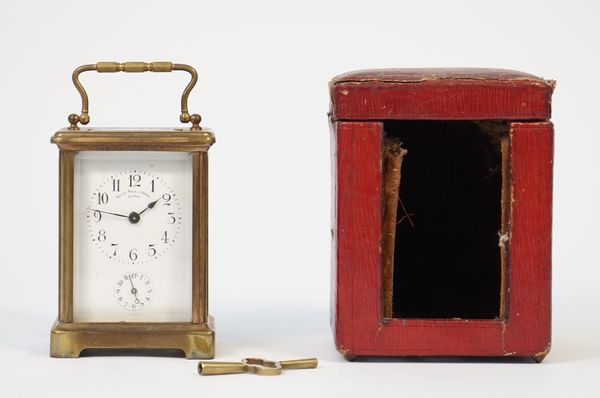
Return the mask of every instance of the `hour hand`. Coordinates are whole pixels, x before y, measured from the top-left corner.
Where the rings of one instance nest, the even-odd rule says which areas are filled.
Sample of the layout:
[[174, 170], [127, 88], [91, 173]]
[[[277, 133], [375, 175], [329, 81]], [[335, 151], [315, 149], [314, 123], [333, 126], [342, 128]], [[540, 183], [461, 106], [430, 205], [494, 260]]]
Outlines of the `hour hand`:
[[126, 215], [116, 213], [105, 211], [100, 210], [96, 209], [89, 208], [87, 209], [94, 212], [98, 212], [103, 214], [107, 214], [120, 217], [128, 218], [128, 216]]
[[156, 204], [160, 199], [160, 198], [154, 201], [149, 203], [145, 209], [144, 209], [140, 212], [137, 214], [139, 215], [143, 214], [146, 210], [154, 208]]
[[160, 199], [161, 198], [149, 203], [146, 208], [139, 212], [131, 212], [127, 217], [132, 224], [137, 224], [140, 220], [141, 216], [146, 210], [151, 209], [153, 208]]

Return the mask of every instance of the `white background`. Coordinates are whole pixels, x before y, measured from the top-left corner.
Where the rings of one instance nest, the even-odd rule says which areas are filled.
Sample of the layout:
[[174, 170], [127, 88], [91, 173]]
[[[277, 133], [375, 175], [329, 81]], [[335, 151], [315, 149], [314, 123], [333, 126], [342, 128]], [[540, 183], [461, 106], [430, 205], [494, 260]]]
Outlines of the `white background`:
[[[0, 156], [0, 395], [4, 397], [33, 396], [219, 396], [299, 396], [310, 395], [453, 396], [600, 396], [600, 263], [598, 259], [599, 187], [597, 159], [599, 94], [599, 2], [590, 1], [402, 1], [274, 2], [61, 1], [4, 1], [0, 6], [0, 114], [2, 118]], [[552, 105], [556, 134], [554, 233], [553, 349], [543, 364], [467, 361], [396, 360], [346, 363], [335, 350], [329, 325], [329, 263], [330, 181], [327, 82], [336, 74], [364, 67], [478, 66], [518, 69], [559, 81]], [[58, 151], [48, 140], [66, 121], [67, 114], [80, 111], [80, 100], [70, 81], [70, 73], [76, 66], [101, 60], [128, 61], [170, 60], [195, 65], [201, 78], [190, 99], [190, 111], [203, 114], [203, 125], [213, 127], [218, 139], [210, 154], [210, 308], [217, 321], [217, 358], [225, 361], [255, 355], [276, 359], [316, 356], [322, 361], [318, 370], [291, 371], [278, 378], [239, 375], [208, 378], [196, 375], [196, 362], [178, 358], [126, 357], [88, 357], [76, 360], [49, 359], [49, 330], [57, 314], [57, 221]], [[188, 77], [184, 74], [101, 75], [90, 73], [82, 76], [91, 98], [91, 126], [177, 126], [179, 97]]]

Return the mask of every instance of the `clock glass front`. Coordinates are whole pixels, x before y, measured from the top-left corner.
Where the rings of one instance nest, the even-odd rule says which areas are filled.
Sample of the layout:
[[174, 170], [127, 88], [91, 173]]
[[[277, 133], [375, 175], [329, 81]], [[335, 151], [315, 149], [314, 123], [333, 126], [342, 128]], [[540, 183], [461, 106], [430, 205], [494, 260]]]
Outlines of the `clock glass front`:
[[192, 317], [192, 159], [191, 153], [177, 152], [82, 151], [75, 155], [74, 200], [73, 316], [75, 322], [190, 322]]

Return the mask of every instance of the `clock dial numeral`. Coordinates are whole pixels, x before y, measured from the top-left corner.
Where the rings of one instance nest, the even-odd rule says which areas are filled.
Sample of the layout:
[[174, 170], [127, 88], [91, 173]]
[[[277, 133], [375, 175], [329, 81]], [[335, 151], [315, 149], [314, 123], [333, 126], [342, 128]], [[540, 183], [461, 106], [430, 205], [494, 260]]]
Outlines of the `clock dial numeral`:
[[106, 231], [102, 229], [101, 228], [98, 232], [98, 236], [97, 239], [99, 242], [103, 242], [105, 241], [107, 237], [106, 236]]
[[163, 203], [163, 205], [170, 206], [171, 195], [167, 193], [166, 193], [162, 195]]
[[157, 251], [154, 246], [156, 245], [154, 244], [149, 244], [148, 247], [148, 256], [150, 257], [154, 257], [157, 253]]
[[174, 212], [169, 212], [168, 215], [169, 217], [167, 223], [170, 224], [174, 224], [176, 221], [176, 219], [174, 215]]
[[116, 256], [117, 254], [117, 248], [119, 244], [117, 243], [111, 243], [111, 247], [114, 249], [112, 255], [112, 256]]
[[102, 213], [100, 211], [96, 210], [93, 212], [93, 216], [95, 220], [97, 223], [101, 221], [102, 217]]
[[107, 193], [105, 192], [102, 193], [98, 192], [96, 194], [97, 196], [98, 204], [107, 204], [109, 200], [109, 197]]
[[112, 188], [113, 192], [120, 192], [120, 179], [113, 179], [112, 182]]
[[137, 174], [132, 174], [130, 175], [129, 176], [129, 187], [131, 188], [136, 187], [140, 187], [141, 177], [141, 175]]
[[168, 235], [166, 229], [163, 234], [163, 236], [161, 240], [165, 243], [165, 244], [169, 242], [169, 240]]
[[151, 181], [151, 192], [154, 193], [155, 191], [155, 181], [153, 178]]
[[132, 261], [136, 261], [138, 258], [137, 250], [134, 248], [130, 250], [129, 255], [129, 259]]

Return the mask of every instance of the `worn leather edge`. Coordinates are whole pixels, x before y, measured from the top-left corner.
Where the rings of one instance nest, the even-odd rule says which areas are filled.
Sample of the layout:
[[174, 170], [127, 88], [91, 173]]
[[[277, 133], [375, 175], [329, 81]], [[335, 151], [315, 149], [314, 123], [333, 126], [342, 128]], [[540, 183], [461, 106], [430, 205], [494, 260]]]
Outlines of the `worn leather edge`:
[[[359, 70], [345, 73], [335, 76], [330, 82], [330, 86], [341, 83], [355, 83], [359, 84], [369, 82], [397, 84], [406, 84], [437, 80], [478, 81], [524, 81], [542, 84], [547, 86], [553, 90], [556, 84], [556, 80], [546, 79], [530, 74], [518, 71], [505, 69], [483, 68], [438, 68], [408, 69], [397, 68], [399, 69], [371, 69]], [[400, 77], [386, 76], [383, 72], [392, 72], [397, 70], [400, 75], [403, 72], [409, 75], [413, 73], [415, 77], [398, 78]], [[467, 75], [469, 71], [473, 74], [471, 76]], [[380, 76], [373, 76], [380, 72]], [[361, 76], [362, 73], [367, 76]], [[496, 76], [493, 72], [497, 72]], [[368, 73], [372, 74], [370, 77]]]

